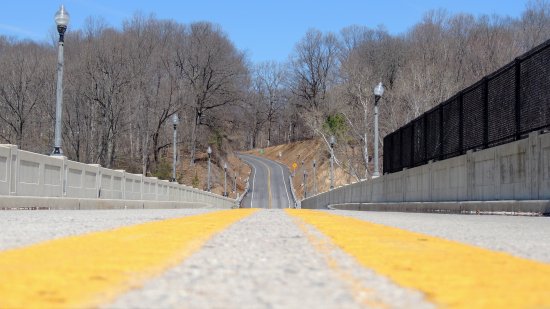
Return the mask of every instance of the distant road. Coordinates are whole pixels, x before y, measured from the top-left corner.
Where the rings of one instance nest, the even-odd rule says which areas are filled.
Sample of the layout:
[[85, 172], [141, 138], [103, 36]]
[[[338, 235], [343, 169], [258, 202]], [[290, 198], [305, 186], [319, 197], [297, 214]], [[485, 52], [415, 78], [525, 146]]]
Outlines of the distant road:
[[248, 208], [286, 208], [293, 207], [294, 203], [290, 189], [289, 178], [289, 172], [287, 167], [279, 163], [265, 158], [244, 154], [238, 155], [250, 165], [252, 170], [249, 182], [250, 188], [249, 192], [243, 201], [243, 207]]

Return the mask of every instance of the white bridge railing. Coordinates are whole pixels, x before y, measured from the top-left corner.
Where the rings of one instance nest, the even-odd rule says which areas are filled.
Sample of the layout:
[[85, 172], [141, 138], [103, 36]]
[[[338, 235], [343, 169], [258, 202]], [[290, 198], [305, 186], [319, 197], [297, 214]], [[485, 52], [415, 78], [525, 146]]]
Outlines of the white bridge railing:
[[127, 173], [123, 170], [115, 170], [104, 168], [98, 165], [81, 163], [69, 160], [64, 157], [53, 157], [20, 150], [15, 145], [0, 145], [0, 200], [4, 196], [27, 197], [62, 198], [143, 201], [174, 202], [188, 202], [206, 204], [216, 207], [225, 208], [235, 207], [235, 200], [180, 184], [138, 174]]

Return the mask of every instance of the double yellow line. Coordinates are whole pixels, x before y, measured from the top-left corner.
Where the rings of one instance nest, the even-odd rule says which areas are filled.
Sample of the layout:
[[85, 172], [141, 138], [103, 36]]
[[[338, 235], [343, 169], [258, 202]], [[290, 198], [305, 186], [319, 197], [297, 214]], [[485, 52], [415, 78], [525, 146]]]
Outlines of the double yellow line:
[[261, 164], [265, 166], [268, 172], [268, 178], [267, 176], [268, 182], [267, 180], [268, 194], [268, 209], [271, 209], [272, 207], [272, 200], [271, 181], [271, 170], [269, 166], [259, 159], [257, 159]]
[[333, 243], [352, 256], [362, 265], [388, 277], [399, 285], [421, 291], [426, 295], [427, 299], [442, 307], [459, 308], [550, 308], [549, 288], [550, 284], [550, 265], [461, 243], [381, 225], [319, 211], [297, 210], [286, 209], [287, 213], [313, 226], [328, 237]]

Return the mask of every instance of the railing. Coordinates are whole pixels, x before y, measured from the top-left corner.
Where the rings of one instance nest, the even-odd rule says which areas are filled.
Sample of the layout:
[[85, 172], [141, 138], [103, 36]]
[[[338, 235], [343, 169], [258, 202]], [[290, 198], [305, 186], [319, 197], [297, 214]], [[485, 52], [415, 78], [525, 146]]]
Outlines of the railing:
[[[460, 212], [467, 209], [474, 210], [517, 212], [527, 212], [550, 214], [550, 133], [541, 134], [537, 132], [531, 132], [528, 138], [478, 151], [469, 151], [464, 155], [431, 163], [344, 186], [309, 197], [301, 201], [301, 207], [305, 209], [324, 209], [340, 205], [346, 205], [344, 209], [384, 210], [397, 211], [447, 211]], [[388, 209], [384, 204], [395, 204]], [[363, 204], [356, 209], [352, 204]], [[533, 203], [522, 203], [529, 200]], [[444, 202], [454, 202], [449, 205]]]
[[431, 160], [441, 160], [461, 155], [472, 149], [483, 149], [525, 138], [530, 132], [550, 129], [550, 40], [549, 40], [471, 86], [461, 91], [449, 99], [384, 138], [384, 173], [394, 173], [404, 169], [426, 164]]
[[248, 193], [250, 189], [249, 178], [247, 178], [246, 180], [245, 191], [244, 189], [243, 194], [236, 199], [236, 203], [239, 208], [242, 206], [242, 202], [245, 197]]
[[301, 202], [297, 195], [293, 185], [292, 178], [291, 174], [290, 176], [289, 174], [289, 182], [291, 190], [292, 197], [294, 201], [294, 208], [299, 209], [301, 208]]
[[86, 164], [68, 160], [64, 157], [53, 157], [20, 150], [15, 145], [0, 145], [0, 196], [46, 197], [92, 199], [107, 199], [111, 200], [192, 202], [208, 204], [216, 207], [229, 208], [235, 205], [235, 200], [180, 184], [142, 175], [128, 173], [122, 170], [111, 170], [98, 165]]

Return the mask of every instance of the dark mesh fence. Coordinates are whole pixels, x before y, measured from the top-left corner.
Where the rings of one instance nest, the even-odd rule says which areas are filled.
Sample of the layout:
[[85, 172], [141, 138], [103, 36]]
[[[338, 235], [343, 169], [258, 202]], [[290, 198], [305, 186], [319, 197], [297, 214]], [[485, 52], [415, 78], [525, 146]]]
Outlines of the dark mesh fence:
[[481, 149], [521, 139], [533, 131], [550, 129], [550, 40], [549, 40], [497, 71], [487, 76], [475, 84], [463, 90], [447, 101], [442, 103], [384, 138], [384, 173], [389, 173], [424, 164], [431, 160], [440, 160], [461, 155], [472, 149]]
[[401, 158], [401, 131], [398, 131], [393, 134], [392, 141], [392, 154], [393, 154], [392, 158], [391, 167], [400, 170], [402, 169]]
[[471, 149], [482, 148], [484, 145], [484, 124], [486, 121], [484, 120], [486, 111], [484, 103], [485, 102], [484, 95], [485, 97], [484, 90], [487, 82], [481, 82], [465, 90], [462, 95], [463, 123], [462, 135], [463, 141], [463, 149]]
[[401, 162], [403, 166], [413, 166], [413, 156], [412, 158], [413, 150], [413, 131], [414, 127], [413, 127], [412, 123], [403, 128], [401, 135], [401, 146], [402, 144], [401, 153]]
[[489, 146], [492, 146], [509, 142], [515, 140], [516, 127], [515, 84], [515, 65], [509, 65], [507, 68], [496, 73], [488, 79], [488, 140]]
[[520, 130], [522, 134], [547, 127], [550, 122], [550, 65], [548, 64], [550, 57], [550, 48], [546, 48], [526, 59], [521, 62], [520, 71], [520, 110]]
[[[426, 160], [431, 160], [439, 158], [440, 153], [442, 148], [441, 141], [441, 131], [440, 108], [436, 108], [427, 113], [426, 149], [427, 154]], [[396, 131], [399, 132], [400, 130]]]
[[417, 166], [426, 163], [426, 150], [425, 127], [425, 116], [417, 119], [412, 123], [414, 128], [413, 133], [413, 139], [414, 143], [413, 148], [413, 166]]
[[461, 136], [460, 132], [461, 118], [461, 109], [460, 102], [458, 97], [455, 97], [448, 101], [441, 106], [442, 112], [442, 123], [443, 127], [442, 144], [442, 154], [441, 158], [449, 158], [460, 154], [461, 150]]

